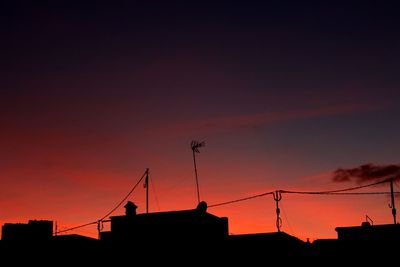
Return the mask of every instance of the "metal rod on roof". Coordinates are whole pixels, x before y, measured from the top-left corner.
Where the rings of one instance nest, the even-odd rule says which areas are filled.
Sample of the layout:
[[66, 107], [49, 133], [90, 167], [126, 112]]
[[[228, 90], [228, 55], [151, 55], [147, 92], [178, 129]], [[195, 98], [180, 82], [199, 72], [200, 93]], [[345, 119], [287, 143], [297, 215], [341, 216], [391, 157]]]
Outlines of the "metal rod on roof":
[[191, 147], [193, 154], [194, 169], [195, 173], [196, 182], [197, 194], [197, 198], [199, 204], [200, 202], [200, 196], [199, 187], [198, 178], [197, 167], [195, 153], [200, 153], [199, 148], [205, 146], [205, 142], [199, 142], [194, 140], [194, 141], [191, 142]]
[[393, 220], [394, 218], [394, 224], [397, 224], [396, 215], [395, 200], [393, 188], [393, 178], [391, 178], [390, 181], [391, 198], [391, 204], [389, 204], [389, 206], [392, 210]]
[[146, 176], [145, 180], [146, 196], [146, 213], [150, 212], [149, 211], [149, 170], [150, 169], [146, 168]]

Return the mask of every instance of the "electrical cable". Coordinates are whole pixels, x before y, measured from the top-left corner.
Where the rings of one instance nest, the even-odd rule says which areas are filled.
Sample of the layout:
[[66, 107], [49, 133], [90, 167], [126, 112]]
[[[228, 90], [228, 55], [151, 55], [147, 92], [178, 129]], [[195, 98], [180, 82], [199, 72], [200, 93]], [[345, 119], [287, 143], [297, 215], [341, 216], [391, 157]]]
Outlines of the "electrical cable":
[[295, 236], [295, 234], [292, 227], [286, 214], [284, 206], [283, 206], [281, 202], [280, 206], [281, 204], [281, 209], [285, 218], [286, 221], [289, 227], [290, 231], [293, 236]]
[[97, 221], [92, 222], [88, 223], [73, 227], [63, 230], [58, 231], [54, 234], [56, 234], [62, 233], [74, 230], [88, 226], [93, 224], [97, 224]]
[[104, 221], [104, 219], [110, 215], [124, 203], [124, 202], [133, 192], [143, 179], [145, 176], [147, 172], [147, 169], [146, 171], [139, 180], [125, 197], [109, 212], [104, 216], [100, 219], [96, 221], [69, 228], [64, 230], [57, 231], [55, 234], [63, 233], [81, 228]]
[[160, 211], [160, 207], [157, 195], [155, 188], [155, 186], [153, 181], [151, 177], [151, 176], [149, 177], [150, 181], [150, 185], [154, 195], [156, 204], [158, 209], [158, 211]]
[[[272, 191], [234, 200], [219, 203], [210, 205], [209, 204], [208, 208], [212, 208], [230, 204], [241, 202], [264, 196], [273, 194], [276, 192], [287, 194], [299, 194], [322, 195], [377, 195], [392, 194], [389, 192], [347, 192], [378, 185], [390, 181], [390, 179], [386, 179], [381, 181], [361, 186], [346, 188], [337, 190], [321, 191], [300, 191], [284, 190], [280, 190]], [[57, 234], [77, 229], [84, 227], [101, 222], [110, 215], [124, 203], [126, 199], [130, 196], [146, 175], [147, 170], [126, 196], [109, 212], [99, 220], [56, 232]], [[400, 192], [394, 192], [394, 194], [400, 194]], [[156, 198], [157, 206], [159, 201]], [[155, 194], [154, 186], [153, 188], [154, 194]]]
[[272, 192], [268, 192], [252, 196], [243, 198], [230, 201], [220, 203], [211, 205], [208, 206], [208, 208], [218, 207], [219, 206], [226, 205], [239, 202], [248, 200], [264, 196], [269, 195], [274, 193], [276, 191], [270, 191]]
[[284, 190], [280, 190], [281, 193], [301, 194], [328, 194], [339, 193], [343, 192], [356, 190], [368, 187], [374, 186], [379, 184], [386, 183], [390, 181], [390, 179], [385, 179], [385, 180], [361, 186], [354, 187], [336, 190], [324, 191], [315, 191], [317, 192], [309, 191], [296, 191]]
[[147, 169], [145, 172], [139, 180], [130, 191], [114, 208], [99, 220], [100, 221], [102, 221], [110, 215], [124, 203], [127, 198], [131, 195], [136, 188], [141, 182], [146, 175], [147, 171]]
[[[361, 186], [347, 188], [343, 189], [326, 191], [302, 191], [280, 190], [276, 190], [281, 193], [296, 194], [301, 194], [324, 195], [373, 195], [386, 194], [390, 194], [390, 192], [347, 192], [377, 185], [391, 181], [389, 180], [391, 179], [388, 179], [381, 181]], [[230, 204], [248, 200], [267, 195], [272, 194], [277, 191], [270, 191], [272, 192], [268, 192], [248, 197], [224, 202], [216, 204], [210, 205], [207, 207], [211, 208]], [[396, 194], [400, 193], [400, 192], [395, 192]]]

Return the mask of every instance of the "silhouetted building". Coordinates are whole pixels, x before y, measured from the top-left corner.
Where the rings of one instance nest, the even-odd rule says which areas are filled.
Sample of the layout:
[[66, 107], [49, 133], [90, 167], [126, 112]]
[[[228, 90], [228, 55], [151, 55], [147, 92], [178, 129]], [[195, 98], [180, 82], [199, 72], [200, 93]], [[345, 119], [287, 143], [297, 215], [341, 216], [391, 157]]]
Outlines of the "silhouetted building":
[[363, 222], [361, 226], [337, 227], [336, 230], [338, 235], [338, 239], [323, 239], [314, 241], [312, 245], [312, 255], [314, 259], [321, 260], [321, 263], [328, 259], [334, 259], [338, 262], [344, 259], [353, 261], [357, 261], [358, 265], [363, 265], [360, 263], [367, 263], [367, 265], [377, 260], [382, 264], [382, 262], [391, 258], [387, 256], [397, 253], [398, 248], [395, 244], [400, 240], [400, 224], [371, 225], [367, 222]]
[[141, 241], [172, 242], [181, 241], [206, 241], [223, 240], [228, 237], [228, 220], [225, 216], [221, 218], [206, 212], [207, 204], [204, 202], [200, 203], [197, 209], [190, 210], [174, 211], [132, 215], [128, 209], [134, 208], [136, 211], [136, 205], [132, 204], [125, 205], [127, 216], [114, 216], [110, 217], [111, 221], [111, 232], [101, 232], [101, 240], [122, 241], [126, 241], [130, 240]]
[[364, 223], [360, 226], [344, 227], [338, 227], [335, 229], [338, 234], [338, 239], [344, 241], [391, 241], [400, 240], [400, 225], [398, 224], [371, 225]]
[[97, 239], [81, 235], [75, 234], [69, 234], [67, 235], [63, 235], [53, 236], [52, 240], [58, 242], [79, 243], [91, 243], [99, 241]]
[[53, 232], [53, 222], [45, 220], [29, 220], [28, 224], [17, 223], [15, 224], [11, 223], [7, 223], [2, 226], [2, 241], [43, 241], [51, 240]]
[[252, 234], [230, 235], [228, 241], [227, 246], [228, 256], [230, 255], [242, 260], [250, 261], [251, 265], [261, 262], [268, 256], [269, 261], [276, 259], [284, 263], [288, 260], [300, 259], [305, 256], [305, 242], [284, 232], [273, 232], [271, 233], [258, 233]]

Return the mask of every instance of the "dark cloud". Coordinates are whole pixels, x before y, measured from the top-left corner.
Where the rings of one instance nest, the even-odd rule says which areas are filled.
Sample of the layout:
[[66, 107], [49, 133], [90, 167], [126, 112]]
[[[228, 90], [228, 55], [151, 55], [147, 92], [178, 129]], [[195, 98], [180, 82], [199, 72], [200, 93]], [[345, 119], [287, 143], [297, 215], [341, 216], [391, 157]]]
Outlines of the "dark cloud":
[[346, 169], [340, 168], [334, 171], [333, 176], [333, 181], [339, 182], [354, 181], [358, 183], [362, 183], [366, 181], [373, 181], [380, 180], [388, 178], [392, 178], [399, 179], [400, 177], [400, 164], [378, 165], [372, 163], [368, 163], [358, 167]]

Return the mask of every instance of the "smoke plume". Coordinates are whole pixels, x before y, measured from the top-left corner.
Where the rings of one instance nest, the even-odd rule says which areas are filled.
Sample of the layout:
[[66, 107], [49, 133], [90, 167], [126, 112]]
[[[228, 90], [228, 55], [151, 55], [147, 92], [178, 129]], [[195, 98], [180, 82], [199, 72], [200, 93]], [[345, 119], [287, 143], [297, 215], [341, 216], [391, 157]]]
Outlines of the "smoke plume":
[[357, 183], [361, 183], [369, 181], [373, 182], [374, 181], [378, 181], [383, 180], [389, 178], [400, 179], [400, 164], [378, 165], [373, 164], [369, 163], [354, 168], [346, 169], [340, 168], [333, 172], [333, 181], [337, 182], [341, 182], [354, 181]]

